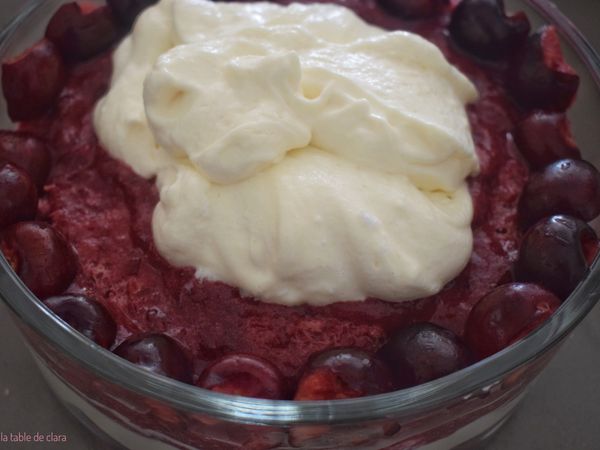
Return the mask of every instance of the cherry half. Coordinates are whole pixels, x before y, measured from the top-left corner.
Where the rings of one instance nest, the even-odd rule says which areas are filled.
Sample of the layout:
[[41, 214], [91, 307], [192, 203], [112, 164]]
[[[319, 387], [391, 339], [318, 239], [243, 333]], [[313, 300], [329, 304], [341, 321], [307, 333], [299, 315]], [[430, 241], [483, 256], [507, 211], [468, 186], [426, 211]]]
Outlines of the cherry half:
[[54, 101], [62, 89], [65, 81], [65, 70], [62, 58], [56, 46], [50, 40], [44, 39], [37, 44], [27, 50], [22, 54], [12, 59], [5, 61], [2, 65], [2, 86], [8, 109], [8, 114], [13, 121], [18, 121], [35, 119], [42, 115], [53, 105]]
[[388, 392], [394, 389], [395, 385], [390, 370], [380, 359], [365, 351], [357, 348], [337, 348], [324, 351], [313, 356], [306, 366], [299, 381], [294, 400], [327, 400], [351, 398], [378, 394]]
[[285, 395], [285, 382], [278, 369], [269, 362], [260, 358], [243, 354], [231, 354], [218, 359], [205, 369], [196, 383], [197, 386], [217, 392], [256, 398], [273, 399], [283, 399]]
[[109, 6], [87, 8], [83, 8], [77, 1], [63, 5], [57, 10], [48, 23], [45, 36], [57, 46], [65, 59], [72, 61], [79, 61], [87, 59], [109, 48], [119, 38], [119, 28]]
[[449, 26], [450, 35], [458, 45], [468, 52], [482, 59], [498, 59], [506, 56], [526, 39], [530, 30], [530, 24], [528, 18], [523, 12], [519, 12], [509, 18], [505, 13], [503, 0], [462, 0], [453, 12]]
[[42, 188], [50, 169], [50, 155], [47, 146], [43, 141], [28, 133], [11, 131], [0, 131], [0, 159], [10, 163], [22, 169], [29, 174], [35, 183], [39, 190]]
[[159, 0], [107, 0], [108, 5], [110, 6], [114, 14], [121, 24], [127, 27], [130, 27], [141, 12], [148, 7], [156, 3]]
[[179, 344], [171, 338], [162, 334], [152, 334], [143, 337], [130, 339], [119, 345], [114, 351], [115, 354], [153, 373], [165, 376], [187, 383], [191, 383], [192, 379], [192, 365], [190, 361]]
[[8, 163], [6, 163], [0, 166], [0, 228], [10, 225], [20, 221], [33, 219], [37, 212], [37, 190], [35, 185], [30, 176], [20, 168], [16, 167]]
[[595, 232], [586, 222], [570, 216], [562, 215], [556, 215], [540, 220], [524, 236], [521, 243], [518, 256], [513, 268], [513, 274], [516, 281], [536, 283], [551, 291], [561, 299], [567, 298], [584, 276], [589, 266], [589, 255], [588, 247], [597, 249], [597, 238]]
[[76, 275], [78, 267], [76, 254], [70, 244], [55, 230], [48, 224], [40, 222], [20, 222], [4, 230], [1, 235], [0, 246], [4, 255], [20, 278], [36, 296], [42, 299], [61, 294], [71, 283]]
[[544, 217], [559, 214], [564, 214], [576, 217], [587, 222], [592, 220], [600, 214], [600, 173], [587, 161], [581, 160], [563, 159], [549, 165], [541, 171], [531, 174], [521, 196], [518, 208], [519, 220], [525, 229]]
[[53, 312], [73, 328], [102, 347], [108, 348], [113, 344], [116, 334], [116, 325], [106, 308], [96, 301], [82, 295], [66, 295], [62, 296], [52, 297], [44, 301], [45, 305]]
[[527, 283], [510, 283], [498, 287], [482, 298], [472, 310], [466, 323], [465, 334], [466, 341], [479, 358], [484, 358], [497, 352], [528, 335], [548, 319], [561, 304], [560, 300], [552, 293], [535, 284]]
[[381, 349], [378, 354], [392, 369], [399, 387], [404, 388], [427, 382], [444, 376], [459, 370], [470, 364], [471, 360], [471, 353], [461, 340], [451, 331], [431, 323], [418, 323], [397, 331]]
[[557, 31], [553, 26], [544, 26], [529, 37], [521, 51], [517, 56], [510, 71], [509, 84], [518, 103], [527, 108], [542, 109], [548, 111], [564, 111], [570, 106], [574, 99], [579, 85], [579, 77], [576, 73], [564, 60]]
[[523, 156], [532, 167], [538, 169], [560, 159], [581, 159], [579, 150], [572, 136], [568, 121], [564, 113], [551, 113], [536, 111], [528, 116], [517, 125], [513, 134], [516, 145]]
[[449, 5], [449, 0], [378, 0], [382, 7], [394, 14], [396, 14], [404, 18], [411, 19], [425, 18], [434, 16], [444, 11]]

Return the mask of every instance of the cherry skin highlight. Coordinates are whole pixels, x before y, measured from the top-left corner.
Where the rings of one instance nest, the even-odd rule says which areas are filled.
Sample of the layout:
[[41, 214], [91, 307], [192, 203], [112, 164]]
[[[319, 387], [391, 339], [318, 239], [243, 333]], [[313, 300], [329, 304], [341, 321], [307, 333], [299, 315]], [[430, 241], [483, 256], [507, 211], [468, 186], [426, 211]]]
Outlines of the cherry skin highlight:
[[586, 247], [597, 247], [597, 237], [592, 228], [582, 220], [567, 215], [556, 215], [540, 220], [524, 236], [521, 243], [518, 256], [513, 269], [514, 277], [516, 281], [536, 283], [551, 291], [561, 299], [566, 299], [585, 275], [589, 266], [588, 260], [591, 256], [587, 254]]
[[35, 119], [44, 114], [53, 104], [65, 82], [65, 70], [62, 58], [56, 46], [50, 40], [44, 39], [40, 42], [13, 59], [5, 61], [2, 65], [2, 83], [3, 93], [7, 103], [9, 116], [14, 121], [19, 121]]
[[465, 337], [468, 344], [479, 358], [484, 358], [493, 354], [521, 339], [533, 331], [549, 318], [560, 305], [560, 300], [552, 293], [535, 284], [527, 283], [511, 283], [500, 286], [482, 298], [475, 306], [469, 316], [465, 330]]
[[571, 215], [587, 222], [592, 220], [600, 214], [600, 174], [594, 166], [583, 160], [563, 159], [549, 165], [541, 171], [532, 174], [521, 196], [518, 208], [519, 220], [523, 227], [527, 228], [544, 217], [559, 214]]
[[256, 398], [273, 399], [284, 399], [286, 390], [284, 379], [277, 369], [269, 362], [261, 358], [242, 354], [231, 354], [223, 357], [214, 362], [204, 370], [196, 384], [197, 386], [217, 392]]
[[445, 376], [469, 365], [471, 361], [471, 355], [469, 350], [459, 338], [451, 331], [430, 323], [419, 323], [397, 331], [381, 349], [378, 354], [392, 369], [399, 387], [404, 388], [420, 384]]
[[448, 28], [451, 36], [456, 43], [467, 52], [483, 59], [498, 59], [506, 56], [525, 40], [530, 30], [529, 20], [522, 11], [508, 18], [504, 11], [504, 5], [502, 0], [462, 0], [454, 11]]
[[8, 163], [6, 163], [0, 166], [0, 228], [2, 228], [20, 221], [33, 219], [37, 212], [37, 203], [38, 203], [36, 186], [30, 176], [20, 168], [16, 167]]
[[48, 298], [44, 301], [45, 305], [64, 321], [77, 331], [104, 348], [108, 348], [113, 344], [116, 334], [116, 325], [106, 308], [96, 301], [82, 295], [66, 295]]
[[537, 110], [518, 123], [513, 133], [515, 142], [520, 152], [532, 168], [539, 169], [555, 161], [562, 159], [582, 159], [579, 150], [572, 136], [568, 121], [564, 113], [547, 113]]
[[73, 249], [60, 233], [55, 230], [48, 224], [40, 222], [19, 222], [3, 231], [0, 240], [0, 248], [11, 265], [21, 279], [34, 294], [41, 299], [60, 294], [69, 286], [77, 274], [78, 266], [77, 258]]
[[6, 131], [0, 130], [0, 160], [6, 161], [18, 167], [28, 173], [39, 189], [42, 188], [50, 170], [50, 155], [47, 146], [43, 141], [32, 135], [24, 132]]
[[337, 348], [324, 351], [312, 357], [305, 368], [296, 390], [294, 400], [328, 400], [350, 398], [372, 395], [388, 392], [396, 388], [390, 370], [381, 360], [365, 351], [357, 348]]
[[178, 343], [168, 336], [160, 334], [152, 334], [143, 337], [130, 339], [119, 345], [114, 351], [115, 354], [153, 373], [169, 377], [185, 383], [191, 383], [192, 379], [192, 366], [191, 362]]

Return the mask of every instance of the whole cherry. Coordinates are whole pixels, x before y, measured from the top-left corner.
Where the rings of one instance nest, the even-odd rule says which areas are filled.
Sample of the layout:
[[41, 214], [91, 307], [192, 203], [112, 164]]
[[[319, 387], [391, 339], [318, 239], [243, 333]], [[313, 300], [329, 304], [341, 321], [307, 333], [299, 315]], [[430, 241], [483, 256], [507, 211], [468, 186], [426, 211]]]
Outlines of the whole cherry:
[[567, 298], [584, 276], [588, 268], [590, 256], [588, 248], [596, 250], [598, 241], [594, 230], [582, 220], [567, 215], [554, 215], [538, 222], [526, 233], [521, 242], [518, 257], [514, 264], [513, 273], [515, 281], [536, 283], [551, 291], [561, 299]]
[[457, 44], [466, 51], [482, 59], [498, 59], [506, 56], [526, 39], [530, 30], [530, 24], [526, 15], [522, 11], [510, 17], [505, 14], [503, 0], [462, 0], [453, 12], [449, 26], [449, 34]]
[[105, 50], [113, 44], [119, 36], [119, 28], [111, 9], [107, 6], [87, 8], [82, 7], [77, 1], [63, 5], [57, 10], [48, 23], [45, 36], [57, 46], [65, 59], [72, 61], [81, 61], [93, 56]]
[[541, 168], [555, 161], [562, 159], [580, 159], [581, 155], [572, 135], [565, 113], [549, 113], [541, 111], [535, 111], [518, 123], [513, 133], [515, 142], [520, 152], [534, 170]]
[[179, 344], [171, 338], [162, 334], [152, 334], [141, 337], [133, 338], [128, 340], [120, 344], [114, 351], [115, 354], [151, 372], [178, 380], [187, 383], [191, 383], [192, 379], [192, 366], [191, 362]]
[[365, 351], [357, 348], [336, 348], [323, 351], [313, 356], [307, 364], [298, 384], [294, 400], [326, 400], [350, 398], [379, 394], [393, 390], [395, 387], [392, 375], [388, 367], [380, 359]]
[[20, 222], [2, 231], [1, 235], [0, 248], [11, 265], [21, 279], [35, 295], [42, 299], [62, 293], [71, 283], [76, 276], [78, 267], [77, 258], [73, 248], [64, 238], [61, 234], [48, 224], [40, 222]]
[[112, 8], [114, 14], [121, 23], [125, 26], [130, 27], [141, 12], [148, 7], [156, 3], [159, 0], [107, 0], [108, 5]]
[[378, 0], [381, 6], [392, 13], [408, 19], [414, 19], [431, 17], [441, 13], [443, 11], [449, 6], [449, 0]]
[[197, 382], [197, 386], [217, 392], [256, 398], [273, 399], [284, 399], [286, 390], [283, 377], [275, 366], [264, 359], [249, 355], [241, 354], [229, 354], [215, 361], [204, 370]]
[[378, 354], [392, 369], [399, 387], [404, 388], [427, 382], [444, 376], [466, 367], [471, 361], [471, 353], [462, 341], [451, 331], [431, 323], [418, 323], [402, 329], [393, 334], [389, 340], [380, 350]]
[[484, 358], [497, 352], [528, 335], [549, 318], [560, 305], [560, 300], [552, 293], [535, 284], [527, 283], [510, 283], [498, 287], [482, 298], [472, 310], [466, 323], [465, 334], [466, 341], [479, 358]]
[[564, 111], [570, 106], [574, 99], [579, 85], [579, 77], [576, 73], [564, 60], [557, 31], [553, 26], [544, 26], [530, 36], [516, 57], [509, 72], [509, 86], [518, 103], [523, 107], [551, 111]]
[[552, 163], [539, 172], [532, 173], [522, 193], [518, 207], [519, 221], [525, 229], [544, 217], [559, 214], [571, 215], [587, 222], [592, 220], [600, 214], [600, 173], [588, 161], [580, 160], [564, 159]]
[[15, 58], [5, 61], [2, 65], [2, 86], [8, 109], [8, 114], [13, 121], [18, 121], [35, 119], [44, 114], [51, 106], [63, 87], [65, 80], [65, 70], [63, 60], [56, 46], [50, 40], [44, 39]]
[[46, 144], [38, 138], [30, 134], [24, 132], [10, 131], [4, 131], [0, 130], [0, 159], [10, 163], [22, 169], [29, 174], [35, 183], [39, 190], [42, 188], [47, 177], [50, 167], [50, 155]]
[[19, 221], [33, 219], [37, 211], [37, 192], [36, 187], [30, 176], [20, 168], [16, 167], [8, 163], [0, 165], [0, 228], [10, 225]]
[[73, 328], [102, 347], [108, 348], [113, 344], [116, 334], [116, 325], [113, 319], [104, 306], [88, 297], [81, 295], [63, 295], [65, 296], [50, 297], [44, 301], [45, 305], [53, 312]]

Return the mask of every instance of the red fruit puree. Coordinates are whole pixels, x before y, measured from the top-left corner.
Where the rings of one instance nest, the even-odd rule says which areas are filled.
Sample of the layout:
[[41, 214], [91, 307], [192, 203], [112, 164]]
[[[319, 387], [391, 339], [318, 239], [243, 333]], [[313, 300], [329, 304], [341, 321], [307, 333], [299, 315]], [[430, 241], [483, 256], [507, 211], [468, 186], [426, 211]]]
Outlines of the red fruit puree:
[[392, 17], [373, 2], [339, 0], [338, 3], [352, 7], [368, 21], [386, 28], [414, 31], [434, 42], [454, 64], [476, 84], [481, 98], [469, 108], [469, 116], [481, 167], [479, 175], [469, 180], [475, 208], [473, 224], [474, 250], [468, 266], [437, 295], [411, 302], [392, 303], [374, 299], [356, 302], [341, 302], [322, 307], [301, 306], [289, 307], [241, 297], [236, 287], [195, 279], [194, 269], [172, 267], [155, 250], [151, 229], [152, 212], [159, 198], [153, 181], [141, 178], [124, 164], [112, 158], [98, 143], [92, 123], [94, 105], [107, 89], [111, 73], [111, 54], [105, 54], [86, 62], [69, 66], [66, 83], [54, 109], [42, 119], [22, 123], [21, 128], [47, 139], [52, 149], [52, 170], [41, 197], [38, 218], [49, 221], [75, 246], [81, 268], [68, 293], [84, 293], [102, 303], [117, 322], [118, 328], [114, 348], [130, 336], [151, 333], [164, 333], [179, 342], [192, 358], [196, 377], [211, 362], [232, 352], [252, 354], [269, 361], [292, 382], [312, 354], [334, 347], [349, 346], [377, 352], [392, 331], [415, 322], [429, 321], [463, 335], [467, 316], [474, 304], [499, 283], [504, 282], [518, 248], [517, 201], [528, 175], [526, 165], [518, 157], [508, 133], [526, 115], [513, 104], [505, 90], [503, 64], [478, 64], [453, 46], [444, 32], [449, 19], [448, 13], [426, 20], [411, 22]]

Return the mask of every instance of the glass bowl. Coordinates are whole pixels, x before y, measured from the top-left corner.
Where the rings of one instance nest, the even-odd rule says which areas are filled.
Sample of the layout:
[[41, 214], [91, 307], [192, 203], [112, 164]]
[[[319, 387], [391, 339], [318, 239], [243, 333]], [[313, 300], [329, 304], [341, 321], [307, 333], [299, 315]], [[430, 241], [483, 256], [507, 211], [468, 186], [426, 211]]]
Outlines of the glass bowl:
[[[137, 368], [74, 332], [38, 301], [11, 270], [4, 258], [0, 256], [0, 295], [13, 311], [15, 320], [49, 386], [70, 411], [94, 432], [128, 448], [169, 449], [243, 449], [256, 450], [301, 448], [324, 449], [338, 448], [381, 449], [447, 449], [465, 445], [478, 445], [502, 425], [523, 397], [528, 387], [553, 356], [562, 341], [593, 307], [600, 295], [600, 263], [595, 262], [584, 280], [550, 320], [526, 338], [487, 359], [446, 377], [408, 389], [381, 395], [348, 400], [303, 402], [273, 401], [232, 396], [202, 390]], [[589, 149], [600, 148], [600, 129], [595, 125], [600, 107], [600, 58], [570, 22], [547, 0], [514, 0], [506, 3], [509, 10], [525, 9], [533, 24], [552, 23], [560, 30], [565, 57], [581, 76], [581, 84], [577, 100], [570, 113], [574, 133], [585, 158], [598, 166], [600, 157]], [[16, 18], [0, 35], [0, 60], [16, 54], [33, 44], [41, 35], [49, 17], [64, 0], [33, 0], [21, 3], [12, 13]], [[0, 127], [8, 129], [11, 125], [6, 115], [4, 101], [0, 98]]]

